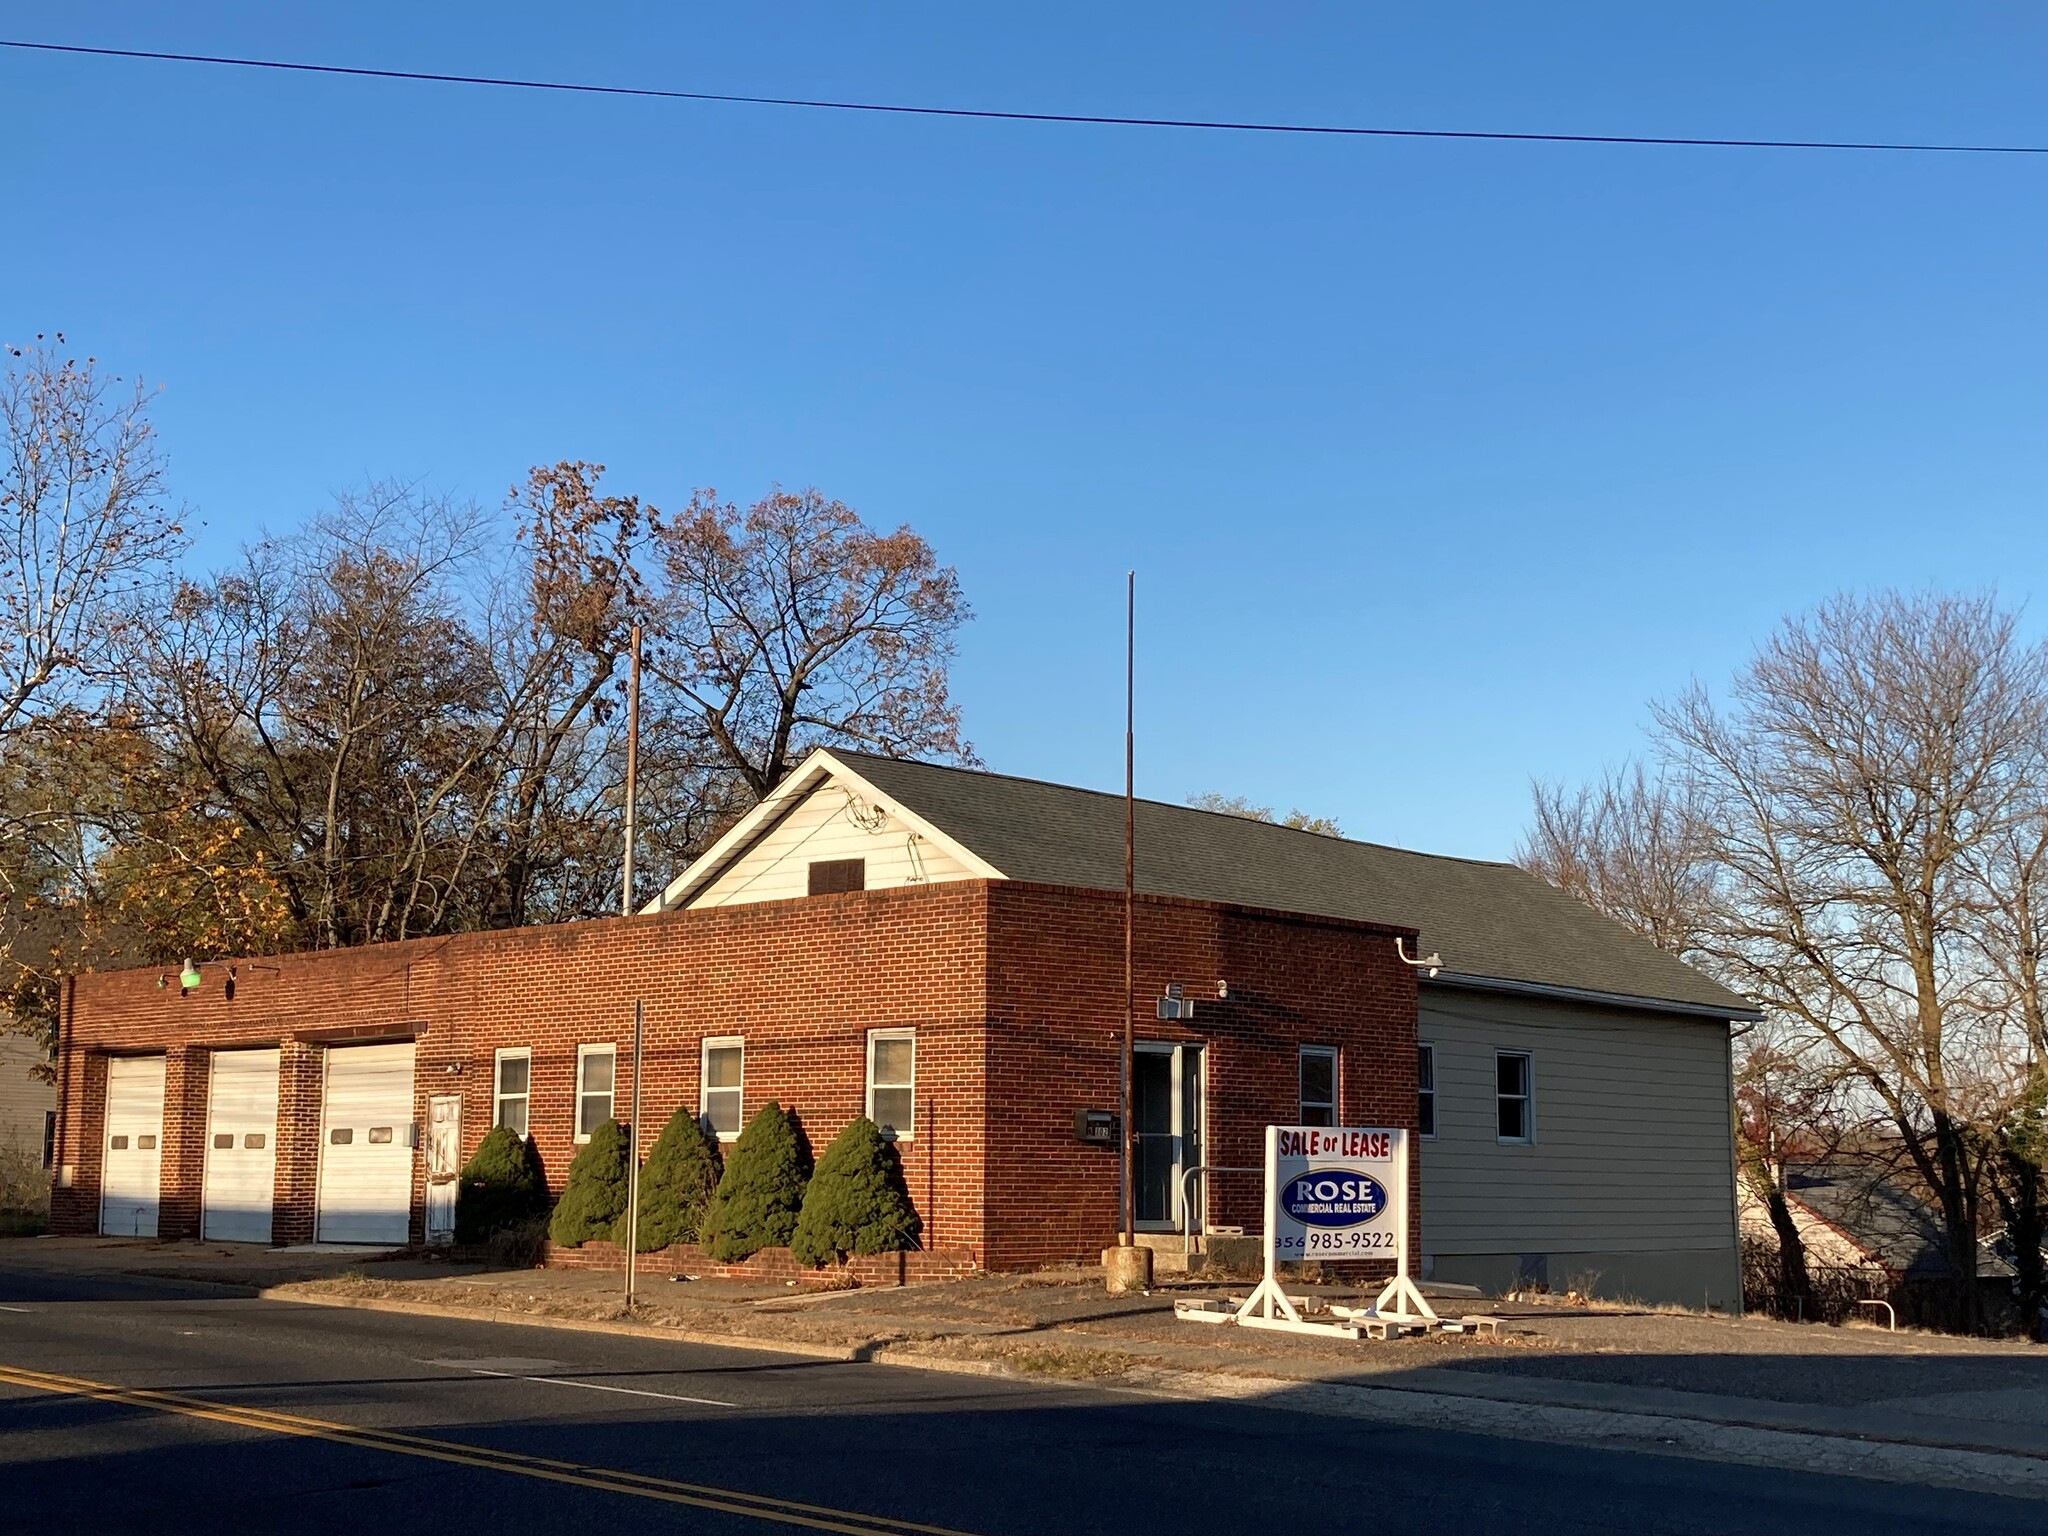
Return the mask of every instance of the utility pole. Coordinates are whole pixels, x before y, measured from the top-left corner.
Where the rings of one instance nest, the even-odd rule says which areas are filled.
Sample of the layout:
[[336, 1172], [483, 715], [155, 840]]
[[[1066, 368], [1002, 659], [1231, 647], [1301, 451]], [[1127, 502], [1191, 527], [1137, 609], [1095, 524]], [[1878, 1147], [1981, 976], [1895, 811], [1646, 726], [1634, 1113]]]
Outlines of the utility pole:
[[[642, 628], [637, 622], [632, 626], [630, 639], [625, 780], [624, 849], [622, 875], [622, 915], [629, 919], [634, 913], [634, 862], [636, 835], [637, 764]], [[625, 1269], [625, 1308], [629, 1313], [635, 1305], [638, 1197], [641, 1166], [640, 1145], [643, 1068], [644, 1013], [641, 999], [634, 1002], [631, 1117], [628, 1128], [629, 1152]]]
[[1120, 1160], [1121, 1246], [1130, 1247], [1135, 1241], [1133, 1166], [1132, 1080], [1134, 1055], [1135, 1001], [1133, 950], [1135, 863], [1134, 716], [1135, 571], [1127, 572], [1127, 610], [1124, 881], [1124, 1023], [1120, 1068], [1121, 1155]]
[[628, 693], [626, 754], [624, 792], [624, 845], [622, 883], [622, 915], [628, 917], [634, 914], [634, 884], [637, 796], [637, 755], [639, 726], [642, 631], [638, 622], [631, 627]]

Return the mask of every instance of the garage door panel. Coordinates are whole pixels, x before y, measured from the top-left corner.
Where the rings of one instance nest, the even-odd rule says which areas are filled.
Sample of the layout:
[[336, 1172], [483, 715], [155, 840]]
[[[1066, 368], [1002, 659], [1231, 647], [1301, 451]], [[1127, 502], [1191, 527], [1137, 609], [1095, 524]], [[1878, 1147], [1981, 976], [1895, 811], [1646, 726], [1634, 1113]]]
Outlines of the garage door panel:
[[107, 1063], [105, 1131], [101, 1185], [101, 1231], [109, 1235], [151, 1237], [157, 1234], [160, 1191], [161, 1144], [165, 1082], [165, 1058], [157, 1056], [142, 1058], [112, 1058]]
[[320, 1152], [318, 1239], [322, 1242], [403, 1244], [409, 1235], [414, 1147], [412, 1118], [414, 1047], [409, 1044], [331, 1048], [327, 1051]]
[[216, 1052], [212, 1058], [203, 1204], [203, 1236], [216, 1241], [270, 1242], [272, 1235], [280, 1052], [274, 1049]]

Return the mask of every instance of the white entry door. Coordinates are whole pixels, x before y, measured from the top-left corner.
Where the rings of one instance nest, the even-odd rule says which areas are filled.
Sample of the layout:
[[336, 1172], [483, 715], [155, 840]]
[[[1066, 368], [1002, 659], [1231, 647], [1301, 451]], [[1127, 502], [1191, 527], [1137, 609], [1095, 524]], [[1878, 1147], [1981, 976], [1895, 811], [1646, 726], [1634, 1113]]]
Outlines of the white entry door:
[[101, 1231], [109, 1235], [154, 1237], [158, 1229], [162, 1122], [165, 1087], [164, 1057], [112, 1058], [107, 1063], [106, 1126], [102, 1168]]
[[272, 1238], [280, 1052], [274, 1048], [215, 1052], [212, 1057], [209, 1089], [208, 1138], [204, 1171], [202, 1235], [208, 1240], [268, 1243]]
[[459, 1095], [436, 1096], [429, 1102], [425, 1212], [425, 1241], [430, 1244], [448, 1244], [454, 1241], [455, 1213], [461, 1163], [462, 1099]]
[[408, 1236], [415, 1135], [412, 1120], [414, 1045], [408, 1043], [328, 1048], [326, 1054], [318, 1194], [317, 1238], [320, 1242], [403, 1244]]

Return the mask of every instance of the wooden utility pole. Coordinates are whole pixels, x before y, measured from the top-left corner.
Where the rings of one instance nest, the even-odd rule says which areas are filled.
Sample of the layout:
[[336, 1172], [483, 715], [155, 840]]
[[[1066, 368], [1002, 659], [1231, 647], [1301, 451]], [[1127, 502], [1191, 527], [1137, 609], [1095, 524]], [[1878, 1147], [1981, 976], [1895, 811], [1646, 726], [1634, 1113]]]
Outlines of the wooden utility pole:
[[[637, 759], [640, 695], [641, 627], [636, 621], [631, 630], [630, 642], [625, 779], [624, 849], [622, 873], [622, 915], [629, 919], [634, 913], [634, 862], [636, 835]], [[643, 1070], [644, 1020], [642, 1001], [635, 1000], [632, 1064], [632, 1104], [629, 1125], [629, 1172], [626, 1221], [625, 1306], [629, 1313], [635, 1304], [639, 1181], [641, 1168], [640, 1147]]]
[[1120, 1069], [1120, 1115], [1121, 1137], [1120, 1180], [1121, 1204], [1121, 1244], [1131, 1246], [1135, 1239], [1133, 1168], [1134, 1135], [1132, 1082], [1134, 1058], [1135, 998], [1133, 950], [1135, 869], [1134, 704], [1135, 571], [1127, 572], [1127, 610], [1124, 881], [1124, 1022]]

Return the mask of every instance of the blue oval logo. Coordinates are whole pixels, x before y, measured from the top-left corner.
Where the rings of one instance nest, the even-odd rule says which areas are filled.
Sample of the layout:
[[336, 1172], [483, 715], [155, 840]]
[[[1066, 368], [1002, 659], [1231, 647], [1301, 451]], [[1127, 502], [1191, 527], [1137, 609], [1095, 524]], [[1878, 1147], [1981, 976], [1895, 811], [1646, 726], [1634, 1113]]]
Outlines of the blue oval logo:
[[1338, 1167], [1315, 1169], [1290, 1179], [1281, 1189], [1281, 1207], [1291, 1218], [1306, 1225], [1322, 1227], [1344, 1227], [1362, 1224], [1380, 1216], [1387, 1209], [1387, 1190], [1375, 1179], [1357, 1170]]

